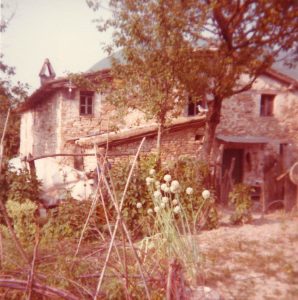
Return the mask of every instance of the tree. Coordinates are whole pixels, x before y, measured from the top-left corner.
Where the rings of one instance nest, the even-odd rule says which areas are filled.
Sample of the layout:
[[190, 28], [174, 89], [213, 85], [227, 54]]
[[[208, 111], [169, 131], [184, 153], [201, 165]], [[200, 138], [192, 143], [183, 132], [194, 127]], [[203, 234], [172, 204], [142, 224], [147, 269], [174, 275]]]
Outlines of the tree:
[[[274, 63], [282, 51], [287, 52], [294, 49], [297, 57], [297, 21], [298, 21], [296, 0], [233, 0], [190, 0], [186, 1], [164, 0], [155, 1], [151, 0], [123, 0], [119, 1], [110, 0], [110, 7], [114, 16], [103, 25], [104, 30], [110, 26], [114, 28], [114, 46], [122, 49], [126, 63], [122, 66], [114, 65], [114, 76], [119, 75], [123, 87], [116, 103], [125, 106], [143, 108], [149, 116], [154, 116], [162, 125], [165, 115], [170, 116], [170, 112], [183, 104], [182, 95], [184, 90], [196, 96], [208, 97], [210, 99], [206, 122], [205, 136], [202, 157], [210, 159], [217, 126], [220, 121], [222, 102], [227, 98], [250, 89], [255, 80], [259, 76]], [[88, 1], [89, 5], [96, 8], [97, 1]]]
[[104, 29], [108, 25], [116, 29], [114, 36], [114, 47], [121, 48], [122, 61], [115, 60], [111, 71], [114, 82], [114, 87], [109, 94], [108, 100], [117, 107], [118, 112], [123, 116], [129, 109], [136, 109], [143, 112], [147, 119], [154, 120], [159, 124], [157, 152], [160, 157], [160, 143], [165, 125], [172, 117], [179, 115], [186, 102], [185, 87], [181, 81], [177, 81], [177, 72], [184, 66], [180, 59], [184, 57], [185, 48], [191, 47], [190, 42], [184, 39], [180, 32], [185, 25], [182, 21], [180, 5], [176, 6], [169, 2], [165, 2], [163, 6], [153, 1], [111, 1], [114, 13], [114, 17], [105, 24]]
[[[297, 59], [297, 43], [298, 37], [297, 24], [298, 18], [296, 1], [290, 0], [281, 1], [275, 0], [239, 0], [235, 1], [221, 0], [188, 1], [184, 9], [186, 17], [190, 20], [188, 31], [195, 46], [200, 45], [199, 52], [208, 53], [208, 61], [202, 56], [203, 60], [199, 65], [199, 73], [208, 76], [207, 86], [205, 90], [211, 98], [206, 122], [205, 141], [202, 154], [206, 157], [211, 153], [217, 125], [219, 125], [222, 102], [227, 98], [250, 89], [255, 80], [276, 61], [282, 52], [296, 51], [291, 58]], [[187, 88], [193, 91], [192, 84], [196, 84], [195, 77], [193, 81]], [[179, 77], [182, 82], [184, 77]]]
[[[22, 84], [19, 82], [15, 85], [11, 83], [11, 78], [15, 73], [14, 68], [7, 66], [3, 61], [3, 56], [4, 55], [0, 54], [0, 72], [1, 76], [0, 83], [0, 131], [2, 136], [2, 133], [5, 119], [9, 108], [13, 109], [27, 94], [26, 92], [27, 86]], [[19, 138], [20, 126], [20, 116], [13, 112], [10, 117], [7, 130], [5, 137], [4, 152], [5, 156], [9, 158], [18, 153], [20, 137]]]

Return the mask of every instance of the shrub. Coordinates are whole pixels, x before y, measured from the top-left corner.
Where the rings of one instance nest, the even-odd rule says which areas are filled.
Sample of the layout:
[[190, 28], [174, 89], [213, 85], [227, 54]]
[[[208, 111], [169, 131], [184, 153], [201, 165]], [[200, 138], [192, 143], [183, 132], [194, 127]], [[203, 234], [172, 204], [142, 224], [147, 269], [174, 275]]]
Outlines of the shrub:
[[13, 221], [15, 231], [17, 236], [23, 243], [27, 244], [31, 244], [34, 239], [34, 237], [36, 230], [36, 226], [34, 220], [34, 215], [37, 208], [37, 205], [28, 199], [27, 199], [21, 203], [17, 201], [9, 200], [7, 201], [6, 206], [9, 217], [11, 217]]
[[[188, 156], [183, 156], [176, 161], [173, 165], [168, 166], [168, 172], [173, 175], [174, 178], [179, 180], [182, 192], [179, 196], [180, 202], [184, 208], [188, 219], [193, 219], [193, 212], [195, 212], [199, 215], [195, 218], [200, 229], [212, 229], [218, 227], [218, 215], [215, 203], [215, 194], [212, 189], [208, 186], [210, 171], [209, 173], [208, 165], [204, 162], [200, 161]], [[209, 201], [204, 201], [201, 192], [205, 190], [209, 190], [211, 192]], [[193, 188], [193, 192], [190, 196], [185, 192], [188, 187]]]
[[[129, 229], [135, 237], [148, 234], [148, 230], [152, 224], [152, 222], [146, 213], [149, 207], [149, 203], [151, 198], [146, 186], [146, 178], [149, 170], [155, 166], [156, 159], [154, 155], [144, 155], [139, 160], [136, 169], [132, 176], [126, 195], [126, 197], [122, 211], [122, 215]], [[125, 160], [115, 163], [111, 170], [111, 181], [115, 189], [117, 199], [121, 199], [129, 172], [131, 166], [130, 165], [129, 160]], [[111, 202], [109, 203], [110, 213], [115, 215], [115, 211]]]
[[18, 173], [13, 172], [9, 171], [7, 173], [7, 178], [8, 190], [7, 199], [9, 200], [16, 201], [20, 203], [26, 202], [28, 200], [37, 203], [39, 202], [39, 197], [41, 182], [35, 179], [32, 179], [28, 170], [19, 170]]
[[[148, 189], [149, 180], [153, 187], [158, 188], [163, 177], [168, 172], [174, 175], [173, 177], [179, 179], [180, 187], [183, 192], [179, 196], [179, 200], [183, 207], [188, 218], [193, 218], [194, 211], [201, 211], [195, 218], [201, 221], [196, 224], [201, 228], [211, 229], [217, 227], [218, 223], [218, 215], [214, 199], [215, 195], [212, 191], [211, 196], [211, 200], [207, 202], [203, 199], [201, 194], [205, 187], [209, 173], [207, 166], [204, 163], [197, 161], [190, 157], [185, 156], [174, 163], [166, 162], [162, 169], [158, 171], [154, 170], [156, 159], [155, 155], [144, 155], [139, 160], [137, 168], [132, 176], [131, 181], [126, 196], [126, 198], [122, 212], [122, 215], [126, 223], [135, 236], [142, 235], [150, 235], [150, 228], [152, 228], [153, 222], [152, 218], [148, 217], [147, 210], [152, 209], [152, 202], [151, 193]], [[129, 161], [121, 161], [114, 165], [111, 171], [111, 180], [113, 183], [119, 200], [120, 199], [125, 186], [130, 167]], [[185, 192], [188, 187], [193, 187], [193, 193], [188, 196]], [[112, 203], [110, 207], [112, 212]]]
[[248, 186], [244, 184], [240, 183], [240, 184], [235, 185], [233, 189], [229, 194], [229, 204], [233, 206], [234, 208], [234, 212], [231, 217], [230, 219], [233, 224], [238, 224], [242, 223], [243, 224], [248, 222], [251, 221], [251, 208], [252, 204], [251, 197], [251, 187]]
[[[60, 204], [57, 208], [52, 209], [48, 211], [48, 222], [44, 226], [42, 232], [43, 238], [43, 242], [47, 243], [48, 242], [50, 243], [54, 240], [61, 240], [67, 238], [79, 238], [80, 235], [88, 215], [91, 205], [91, 201], [79, 201], [72, 199], [67, 199]], [[98, 204], [97, 204], [93, 213], [89, 221], [87, 228], [85, 232], [84, 238], [89, 240], [98, 238], [98, 232], [104, 232], [105, 229], [104, 226], [106, 222], [104, 218], [102, 207]]]

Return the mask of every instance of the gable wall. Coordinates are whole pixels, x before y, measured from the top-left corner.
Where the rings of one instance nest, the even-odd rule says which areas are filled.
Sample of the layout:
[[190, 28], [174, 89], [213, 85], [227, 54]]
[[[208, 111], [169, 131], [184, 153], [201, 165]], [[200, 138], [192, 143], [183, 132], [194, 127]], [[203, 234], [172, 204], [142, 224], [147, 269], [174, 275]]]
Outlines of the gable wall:
[[53, 154], [59, 152], [60, 142], [59, 138], [60, 136], [60, 114], [61, 100], [58, 94], [54, 94], [43, 102], [35, 106], [34, 108], [23, 113], [21, 119], [21, 126], [20, 133], [21, 137], [20, 150], [21, 155], [27, 156], [30, 152], [34, 156], [38, 156], [48, 154]]

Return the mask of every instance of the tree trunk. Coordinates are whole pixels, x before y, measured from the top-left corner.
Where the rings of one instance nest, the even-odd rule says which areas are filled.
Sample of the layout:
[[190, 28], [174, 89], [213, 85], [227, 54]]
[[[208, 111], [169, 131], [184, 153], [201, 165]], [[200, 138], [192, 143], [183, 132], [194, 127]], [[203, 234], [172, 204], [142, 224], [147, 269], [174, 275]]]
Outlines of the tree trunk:
[[214, 144], [215, 136], [216, 129], [220, 121], [221, 107], [222, 103], [222, 99], [216, 96], [213, 102], [208, 111], [207, 116], [205, 129], [203, 146], [201, 151], [199, 154], [199, 158], [206, 161], [210, 167], [212, 157], [211, 156]]
[[160, 170], [161, 166], [161, 145], [164, 129], [164, 124], [165, 122], [163, 117], [161, 121], [158, 124], [157, 141], [156, 147], [157, 151], [156, 164], [156, 169], [159, 170]]

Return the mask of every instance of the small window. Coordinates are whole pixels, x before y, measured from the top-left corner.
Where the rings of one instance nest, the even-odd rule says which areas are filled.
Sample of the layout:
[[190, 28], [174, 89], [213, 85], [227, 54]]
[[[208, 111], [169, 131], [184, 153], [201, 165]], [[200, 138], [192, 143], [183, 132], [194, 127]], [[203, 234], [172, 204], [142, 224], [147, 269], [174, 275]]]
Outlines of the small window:
[[269, 94], [262, 94], [261, 97], [261, 103], [260, 112], [260, 116], [273, 116], [273, 107], [275, 95]]
[[198, 114], [198, 105], [197, 101], [194, 100], [192, 96], [188, 96], [188, 101], [187, 112], [187, 116], [194, 116]]
[[80, 92], [80, 115], [92, 115], [93, 113], [93, 97], [94, 93], [92, 92]]

